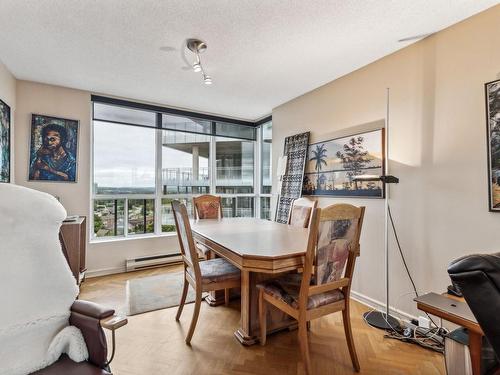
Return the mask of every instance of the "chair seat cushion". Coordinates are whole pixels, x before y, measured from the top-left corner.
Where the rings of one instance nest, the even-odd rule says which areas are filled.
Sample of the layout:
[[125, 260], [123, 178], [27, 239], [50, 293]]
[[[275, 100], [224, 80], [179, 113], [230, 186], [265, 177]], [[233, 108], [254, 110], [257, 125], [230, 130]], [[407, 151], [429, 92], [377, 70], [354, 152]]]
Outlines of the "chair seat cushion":
[[[287, 274], [278, 278], [269, 280], [263, 283], [257, 285], [257, 287], [273, 297], [286, 303], [296, 309], [299, 308], [298, 302], [301, 282], [302, 278], [302, 274]], [[345, 299], [341, 290], [337, 289], [335, 290], [310, 296], [307, 305], [307, 309], [312, 309]]]
[[88, 362], [82, 362], [78, 363], [74, 362], [68, 357], [66, 355], [62, 355], [57, 362], [48, 367], [38, 371], [32, 374], [43, 375], [65, 375], [69, 374], [74, 375], [111, 375], [111, 373], [91, 364]]
[[[236, 280], [240, 279], [240, 270], [229, 262], [222, 258], [213, 259], [199, 262], [200, 271], [202, 278], [202, 283], [206, 284], [209, 283], [217, 283], [229, 280]], [[187, 271], [193, 278], [195, 277], [192, 269], [188, 267]]]

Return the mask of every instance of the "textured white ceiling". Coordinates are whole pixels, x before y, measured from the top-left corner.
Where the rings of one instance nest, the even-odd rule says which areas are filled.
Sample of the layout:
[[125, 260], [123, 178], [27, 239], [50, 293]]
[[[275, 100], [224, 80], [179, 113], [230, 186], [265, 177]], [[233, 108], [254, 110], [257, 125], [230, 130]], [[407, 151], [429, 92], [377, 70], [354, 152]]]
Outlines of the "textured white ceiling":
[[[498, 3], [496, 0], [208, 0], [0, 0], [0, 59], [17, 78], [36, 81], [195, 110], [252, 120], [270, 114], [272, 108], [410, 44], [397, 42], [402, 38], [437, 31]], [[200, 75], [187, 68], [193, 58], [184, 46], [185, 38], [198, 37], [208, 42], [208, 50], [201, 56], [207, 71], [214, 79], [213, 86], [204, 86]]]

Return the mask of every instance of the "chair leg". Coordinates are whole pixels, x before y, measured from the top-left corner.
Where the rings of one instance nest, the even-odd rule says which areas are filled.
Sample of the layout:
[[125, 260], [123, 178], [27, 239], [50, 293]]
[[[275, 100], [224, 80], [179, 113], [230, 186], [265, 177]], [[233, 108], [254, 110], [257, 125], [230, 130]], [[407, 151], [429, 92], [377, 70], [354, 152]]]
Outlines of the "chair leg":
[[312, 374], [310, 360], [309, 347], [308, 342], [307, 327], [307, 323], [305, 319], [299, 318], [298, 331], [299, 340], [306, 374], [308, 375]]
[[187, 345], [190, 345], [191, 340], [196, 326], [200, 310], [201, 303], [201, 299], [202, 295], [201, 296], [201, 291], [197, 288], [196, 292], [195, 305], [193, 314], [192, 319], [188, 333], [185, 341]]
[[180, 317], [182, 313], [186, 298], [189, 286], [189, 284], [185, 277], [184, 279], [184, 283], [183, 290], [181, 297], [181, 298], [177, 312], [176, 317], [176, 321], [179, 321]]
[[349, 302], [346, 299], [346, 304], [345, 308], [342, 312], [343, 316], [343, 324], [349, 351], [352, 363], [354, 368], [356, 372], [360, 372], [360, 367], [356, 351], [352, 334], [350, 316]]
[[310, 331], [311, 327], [311, 321], [307, 321], [307, 330]]
[[227, 287], [224, 291], [225, 303], [226, 308], [229, 304], [230, 296], [230, 289], [228, 288]]
[[266, 314], [267, 316], [266, 309], [266, 302], [264, 299], [264, 291], [260, 289], [259, 294], [259, 314], [260, 336], [260, 343], [263, 347], [266, 343], [267, 335], [267, 321]]

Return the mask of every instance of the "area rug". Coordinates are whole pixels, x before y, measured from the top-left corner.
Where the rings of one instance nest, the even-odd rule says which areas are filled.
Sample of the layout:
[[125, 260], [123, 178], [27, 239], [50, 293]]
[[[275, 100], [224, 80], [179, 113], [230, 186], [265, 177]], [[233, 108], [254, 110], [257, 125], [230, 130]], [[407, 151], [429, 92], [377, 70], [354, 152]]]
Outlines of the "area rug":
[[[129, 316], [180, 305], [179, 304], [183, 288], [183, 272], [178, 272], [127, 280], [126, 287], [126, 302], [125, 313]], [[188, 294], [186, 298], [186, 303], [194, 302], [195, 298], [194, 289], [190, 286], [188, 290]]]

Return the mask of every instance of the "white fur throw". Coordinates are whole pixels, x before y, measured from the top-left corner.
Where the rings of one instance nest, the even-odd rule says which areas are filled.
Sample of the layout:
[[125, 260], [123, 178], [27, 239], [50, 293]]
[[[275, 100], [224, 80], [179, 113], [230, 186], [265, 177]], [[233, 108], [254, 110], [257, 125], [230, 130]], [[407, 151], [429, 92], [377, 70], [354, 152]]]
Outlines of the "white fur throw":
[[80, 330], [73, 326], [66, 327], [56, 335], [49, 347], [48, 354], [51, 362], [55, 362], [60, 357], [61, 353], [66, 353], [69, 357], [69, 358], [75, 362], [81, 362], [88, 359], [88, 351], [82, 334]]
[[11, 184], [0, 184], [0, 294], [2, 298], [2, 306], [0, 310], [0, 374], [26, 374], [47, 366], [52, 363], [58, 353], [49, 354], [49, 348], [53, 339], [68, 323], [70, 308], [78, 293], [78, 289], [61, 249], [58, 236], [60, 225], [67, 214], [61, 204], [51, 195]]

